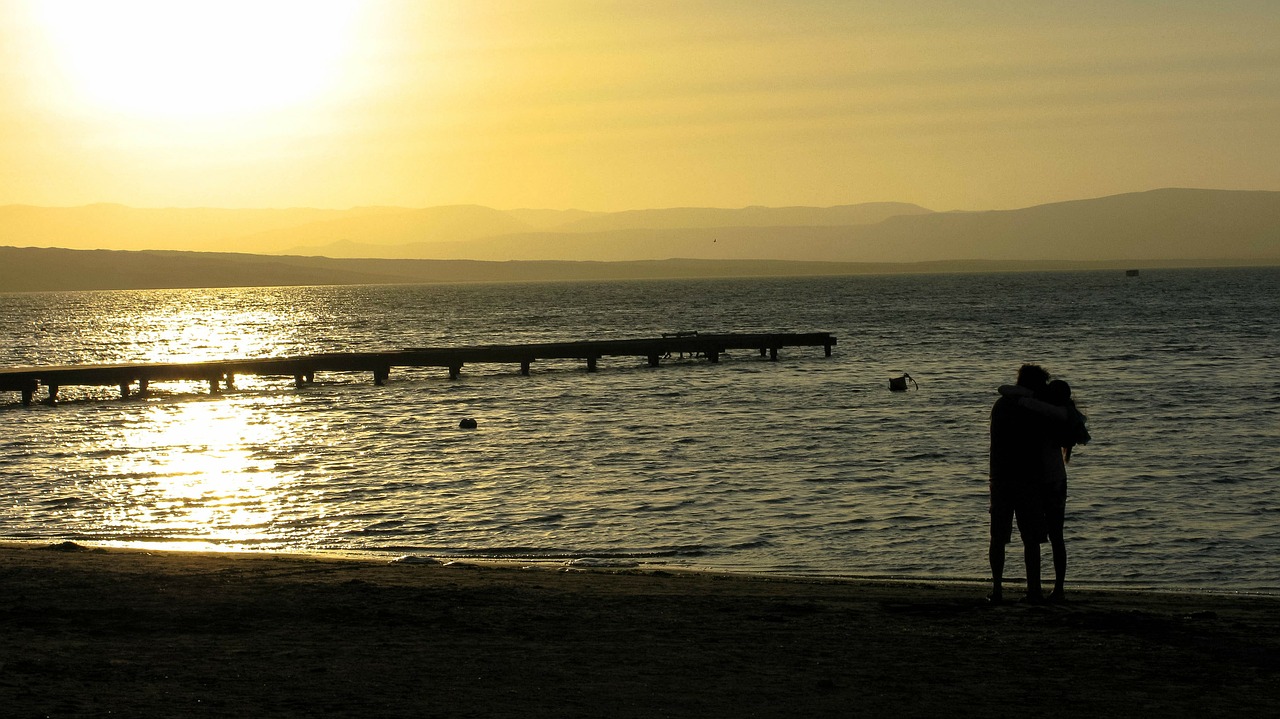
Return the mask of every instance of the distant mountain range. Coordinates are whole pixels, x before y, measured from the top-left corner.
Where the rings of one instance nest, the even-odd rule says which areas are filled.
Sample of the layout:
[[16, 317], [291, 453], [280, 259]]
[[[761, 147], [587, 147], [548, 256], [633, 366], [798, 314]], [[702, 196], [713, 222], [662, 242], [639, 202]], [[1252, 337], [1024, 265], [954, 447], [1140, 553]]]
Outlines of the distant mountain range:
[[907, 203], [873, 203], [827, 207], [669, 208], [606, 213], [571, 210], [499, 210], [478, 206], [452, 206], [417, 209], [373, 207], [338, 210], [296, 209], [262, 210], [198, 208], [140, 209], [114, 205], [56, 208], [21, 206], [0, 207], [0, 245], [89, 249], [210, 251], [345, 258], [600, 261], [632, 261], [673, 259], [862, 262], [1049, 260], [1059, 261], [1232, 259], [1254, 261], [1280, 258], [1280, 192], [1166, 189], [1000, 211], [935, 212]]
[[[20, 248], [0, 246], [0, 292], [155, 289], [175, 288], [486, 282], [590, 281], [739, 277], [837, 276], [871, 274], [1043, 271], [1048, 270], [1120, 270], [1135, 266], [1128, 262], [1008, 261], [955, 261], [908, 263], [847, 263], [753, 260], [679, 260], [606, 262], [564, 261], [510, 261], [361, 259], [165, 251], [75, 250], [56, 248]], [[1144, 269], [1223, 265], [1280, 264], [1192, 260], [1142, 262]]]
[[[1280, 192], [1164, 189], [1002, 211], [936, 212], [906, 203], [874, 203], [828, 207], [673, 208], [606, 213], [571, 210], [498, 210], [474, 205], [417, 209], [373, 207], [344, 210], [290, 209], [140, 209], [114, 205], [55, 208], [23, 206], [0, 207], [0, 247], [0, 290], [300, 284], [796, 274], [841, 274], [870, 271], [927, 271], [1175, 264], [1280, 264]], [[73, 250], [149, 250], [145, 253], [65, 252]]]

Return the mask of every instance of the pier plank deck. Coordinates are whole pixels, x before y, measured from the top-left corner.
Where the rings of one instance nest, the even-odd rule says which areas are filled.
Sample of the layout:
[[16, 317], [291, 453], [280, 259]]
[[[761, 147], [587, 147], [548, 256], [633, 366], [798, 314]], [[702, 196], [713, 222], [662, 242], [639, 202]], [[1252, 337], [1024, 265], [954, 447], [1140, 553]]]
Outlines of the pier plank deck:
[[41, 386], [48, 392], [47, 401], [55, 403], [60, 386], [119, 386], [122, 398], [128, 398], [135, 383], [143, 393], [152, 381], [206, 381], [213, 394], [234, 385], [235, 376], [292, 377], [299, 388], [313, 381], [317, 372], [371, 372], [376, 385], [384, 384], [395, 367], [444, 367], [456, 379], [466, 364], [519, 364], [521, 374], [529, 374], [531, 364], [540, 360], [584, 360], [588, 371], [596, 371], [598, 360], [607, 357], [641, 357], [654, 367], [670, 356], [700, 356], [711, 362], [718, 362], [721, 355], [732, 350], [758, 351], [760, 356], [776, 361], [779, 349], [791, 347], [823, 347], [827, 357], [838, 340], [828, 332], [701, 334], [683, 331], [657, 338], [593, 340], [563, 342], [404, 349], [388, 351], [327, 353], [290, 357], [232, 359], [182, 363], [131, 363], [63, 366], [37, 366], [0, 369], [0, 391], [21, 393], [23, 403], [30, 405]]

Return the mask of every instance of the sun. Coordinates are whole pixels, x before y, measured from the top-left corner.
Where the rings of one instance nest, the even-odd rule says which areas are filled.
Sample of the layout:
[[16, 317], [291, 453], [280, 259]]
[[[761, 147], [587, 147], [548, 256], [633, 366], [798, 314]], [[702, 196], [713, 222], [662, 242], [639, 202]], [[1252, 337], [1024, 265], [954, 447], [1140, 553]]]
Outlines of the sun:
[[330, 0], [219, 0], [204, 2], [193, 0], [89, 0], [83, 2], [51, 0], [33, 3], [32, 10], [67, 89], [93, 109], [149, 118], [198, 118], [271, 111], [320, 99], [338, 83], [352, 39], [359, 3]]

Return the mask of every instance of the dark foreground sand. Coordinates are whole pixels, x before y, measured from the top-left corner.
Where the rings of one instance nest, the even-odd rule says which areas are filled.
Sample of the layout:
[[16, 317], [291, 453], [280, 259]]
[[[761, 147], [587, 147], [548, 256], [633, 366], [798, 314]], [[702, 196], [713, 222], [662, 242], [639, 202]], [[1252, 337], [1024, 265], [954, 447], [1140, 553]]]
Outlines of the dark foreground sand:
[[58, 550], [0, 545], [0, 715], [7, 717], [112, 716], [135, 717], [230, 716], [578, 717], [1035, 716], [1270, 716], [1280, 704], [1280, 598], [1082, 591], [1066, 606], [985, 605], [978, 585], [792, 581], [695, 573], [434, 566], [302, 557]]

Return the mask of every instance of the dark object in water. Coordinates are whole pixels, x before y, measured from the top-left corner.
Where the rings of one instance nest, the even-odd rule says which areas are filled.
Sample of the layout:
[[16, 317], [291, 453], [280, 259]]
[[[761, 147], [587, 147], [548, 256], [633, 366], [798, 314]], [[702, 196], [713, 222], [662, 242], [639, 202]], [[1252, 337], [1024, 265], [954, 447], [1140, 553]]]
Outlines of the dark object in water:
[[1125, 272], [1127, 277], [1135, 277], [1139, 276], [1139, 269], [1130, 269]]
[[905, 373], [900, 377], [896, 378], [891, 378], [889, 381], [889, 389], [892, 391], [905, 391], [909, 388], [907, 387], [908, 380], [918, 391], [918, 385], [912, 377], [909, 374]]
[[463, 418], [459, 423], [459, 428], [464, 429], [473, 429], [477, 428], [477, 421], [472, 418]]

